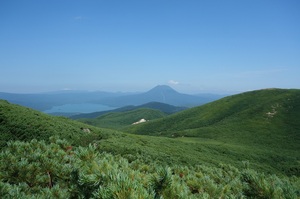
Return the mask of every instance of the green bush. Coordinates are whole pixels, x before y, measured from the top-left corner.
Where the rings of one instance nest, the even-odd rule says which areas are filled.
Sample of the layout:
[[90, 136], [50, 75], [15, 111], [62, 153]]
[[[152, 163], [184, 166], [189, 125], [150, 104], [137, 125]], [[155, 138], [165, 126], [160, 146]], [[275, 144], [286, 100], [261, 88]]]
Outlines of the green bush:
[[98, 198], [109, 199], [114, 198], [118, 199], [169, 198], [179, 199], [188, 198], [296, 198], [300, 197], [299, 186], [300, 179], [295, 176], [291, 178], [279, 177], [272, 175], [263, 174], [247, 168], [240, 170], [229, 165], [221, 164], [216, 167], [210, 167], [202, 165], [191, 167], [177, 165], [167, 166], [162, 166], [154, 161], [147, 163], [142, 160], [139, 156], [132, 157], [130, 162], [126, 159], [118, 155], [114, 155], [97, 151], [97, 147], [91, 144], [85, 147], [77, 147], [71, 146], [67, 141], [51, 137], [49, 145], [44, 141], [33, 140], [29, 142], [9, 142], [7, 148], [0, 153], [0, 194], [2, 198]]

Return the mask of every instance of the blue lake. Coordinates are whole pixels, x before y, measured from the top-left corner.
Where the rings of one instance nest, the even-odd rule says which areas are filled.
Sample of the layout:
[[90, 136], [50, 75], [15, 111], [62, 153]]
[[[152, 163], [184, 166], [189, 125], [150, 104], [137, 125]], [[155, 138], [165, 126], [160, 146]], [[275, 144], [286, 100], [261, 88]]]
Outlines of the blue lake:
[[110, 107], [105, 105], [97, 104], [85, 103], [81, 103], [83, 104], [67, 104], [59, 106], [55, 106], [48, 110], [44, 111], [46, 113], [88, 113], [101, 111], [105, 111], [115, 109], [119, 107]]

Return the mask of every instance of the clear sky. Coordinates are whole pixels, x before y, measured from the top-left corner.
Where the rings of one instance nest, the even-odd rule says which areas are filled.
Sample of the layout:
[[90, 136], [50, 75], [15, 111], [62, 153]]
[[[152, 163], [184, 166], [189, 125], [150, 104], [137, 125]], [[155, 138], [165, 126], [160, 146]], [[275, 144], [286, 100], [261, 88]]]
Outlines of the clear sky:
[[6, 0], [0, 0], [0, 92], [30, 92], [51, 91], [65, 89], [117, 91], [146, 91], [159, 84], [171, 85], [176, 90], [187, 93], [245, 91], [272, 87], [287, 88], [300, 88], [300, 0], [141, 0]]

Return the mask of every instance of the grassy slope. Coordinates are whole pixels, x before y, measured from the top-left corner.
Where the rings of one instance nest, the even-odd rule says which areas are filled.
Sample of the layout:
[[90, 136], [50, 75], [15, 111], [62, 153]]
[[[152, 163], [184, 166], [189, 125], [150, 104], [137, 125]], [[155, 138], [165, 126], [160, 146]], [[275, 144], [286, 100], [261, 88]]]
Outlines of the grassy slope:
[[95, 126], [103, 128], [106, 128], [119, 129], [126, 126], [129, 126], [135, 122], [139, 121], [141, 119], [151, 120], [161, 118], [166, 116], [166, 114], [158, 110], [151, 109], [145, 108], [139, 108], [141, 109], [137, 109], [129, 111], [124, 112], [112, 113], [108, 113], [104, 115], [98, 117], [94, 119], [80, 119], [79, 121]]
[[[139, 125], [133, 127], [127, 130], [135, 133], [142, 134], [170, 136], [175, 135], [182, 136], [210, 138], [225, 141], [248, 144], [260, 143], [261, 138], [264, 138], [264, 144], [268, 137], [274, 143], [273, 139], [280, 141], [280, 145], [285, 143], [281, 143], [282, 139], [289, 142], [290, 148], [300, 147], [298, 144], [294, 145], [295, 140], [299, 144], [300, 116], [300, 90], [294, 90], [274, 89], [272, 90], [262, 90], [244, 93], [224, 98], [220, 100], [201, 106], [184, 111], [164, 118]], [[275, 113], [273, 116], [267, 113]], [[275, 143], [277, 147], [279, 143]]]
[[[139, 134], [169, 136], [179, 137], [183, 136], [188, 137], [195, 137], [213, 140], [222, 143], [223, 146], [238, 147], [234, 150], [238, 152], [245, 150], [245, 155], [250, 154], [252, 149], [256, 152], [252, 155], [258, 154], [259, 159], [273, 165], [273, 167], [284, 170], [282, 164], [288, 167], [289, 172], [299, 174], [300, 170], [300, 166], [299, 162], [300, 158], [300, 90], [270, 89], [249, 92], [228, 97], [222, 99], [199, 107], [194, 108], [157, 120], [131, 127], [128, 132]], [[267, 113], [275, 113], [273, 116]]]
[[[121, 154], [129, 159], [138, 157], [150, 162], [157, 161], [166, 164], [176, 164], [191, 165], [202, 164], [215, 165], [219, 163], [223, 154], [222, 150], [215, 149], [212, 155], [210, 154], [211, 148], [210, 144], [201, 146], [196, 145], [169, 138], [162, 138], [150, 136], [144, 136], [129, 134], [107, 129], [103, 129], [91, 126], [62, 117], [51, 116], [34, 110], [0, 100], [0, 130], [1, 136], [0, 138], [1, 148], [5, 147], [8, 140], [22, 140], [27, 141], [34, 138], [38, 140], [48, 140], [49, 137], [56, 136], [66, 139], [76, 146], [81, 145], [85, 146], [89, 143], [96, 143], [98, 147], [101, 151], [106, 151], [115, 154]], [[234, 156], [230, 159], [224, 162], [239, 166], [242, 163], [237, 161]], [[91, 133], [82, 132], [81, 128], [86, 128], [90, 129]]]
[[[95, 139], [101, 139], [101, 137], [105, 136], [110, 133], [98, 128], [91, 127], [85, 124], [73, 121], [63, 117], [56, 117], [48, 115], [32, 109], [23, 107], [18, 105], [11, 104], [4, 100], [0, 100], [0, 133], [1, 131], [0, 147], [5, 146], [8, 140], [21, 140], [28, 141], [34, 138], [41, 140], [47, 140], [51, 136], [58, 136], [68, 140], [72, 143], [78, 145], [84, 145], [90, 142]], [[89, 128], [92, 133], [87, 133], [82, 130], [85, 128]]]
[[[0, 99], [0, 130], [1, 136], [0, 138], [1, 148], [5, 147], [7, 141], [12, 140], [22, 140], [27, 141], [34, 138], [38, 140], [48, 140], [49, 137], [56, 136], [66, 139], [74, 145], [86, 145], [89, 143], [97, 143], [99, 149], [116, 154], [124, 155], [129, 157], [140, 156], [147, 161], [158, 160], [158, 161], [170, 164], [175, 163], [182, 164], [196, 164], [207, 161], [208, 164], [215, 162], [205, 158], [198, 159], [199, 152], [190, 147], [191, 145], [169, 138], [159, 138], [151, 136], [144, 136], [127, 134], [117, 131], [107, 129], [103, 129], [91, 126], [62, 117], [58, 117], [52, 116], [27, 108], [17, 105], [11, 104]], [[86, 128], [90, 129], [91, 133], [82, 132], [81, 128]], [[187, 156], [187, 151], [190, 151], [189, 156]]]

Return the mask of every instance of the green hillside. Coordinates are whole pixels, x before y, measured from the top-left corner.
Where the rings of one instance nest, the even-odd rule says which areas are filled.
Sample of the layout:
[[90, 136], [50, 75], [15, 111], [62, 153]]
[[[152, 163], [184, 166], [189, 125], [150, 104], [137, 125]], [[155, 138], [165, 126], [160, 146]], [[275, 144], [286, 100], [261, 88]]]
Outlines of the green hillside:
[[[300, 185], [299, 158], [298, 151], [289, 150], [265, 150], [264, 147], [258, 145], [254, 147], [220, 141], [216, 139], [198, 138], [173, 138], [128, 134], [113, 130], [99, 128], [61, 117], [50, 116], [34, 110], [0, 100], [0, 131], [1, 135], [0, 166], [0, 195], [6, 198], [77, 198], [166, 198], [170, 197], [175, 198], [296, 198], [300, 196], [298, 189]], [[56, 137], [66, 139], [61, 140]]]
[[87, 124], [103, 128], [120, 129], [123, 127], [132, 125], [134, 123], [142, 119], [149, 120], [151, 120], [161, 118], [166, 116], [167, 114], [164, 113], [158, 110], [151, 109], [145, 108], [139, 108], [141, 109], [137, 109], [129, 111], [112, 113], [108, 113], [98, 117], [94, 119], [81, 119], [77, 120]]
[[107, 129], [106, 131], [96, 128], [92, 127], [82, 123], [76, 122], [66, 118], [62, 117], [56, 117], [48, 115], [32, 109], [23, 107], [19, 105], [11, 104], [4, 100], [0, 100], [0, 133], [1, 131], [0, 147], [4, 147], [7, 141], [12, 140], [16, 140], [29, 141], [33, 139], [44, 140], [48, 140], [50, 136], [59, 136], [60, 138], [64, 138], [77, 145], [85, 145], [96, 139], [100, 139], [104, 136], [105, 137], [109, 132]]
[[[199, 137], [237, 143], [250, 144], [264, 143], [268, 140], [270, 140], [269, 144], [273, 146], [287, 146], [291, 148], [300, 147], [300, 115], [300, 90], [269, 89], [271, 90], [263, 90], [248, 92], [232, 96], [226, 97], [220, 100], [201, 106], [184, 111], [155, 121], [151, 121], [147, 123], [134, 126], [127, 131], [139, 134], [173, 136]], [[285, 142], [281, 142], [284, 138]]]
[[286, 159], [295, 159], [294, 165], [289, 165], [291, 172], [299, 173], [300, 167], [299, 161], [300, 157], [300, 90], [294, 89], [290, 90], [282, 89], [269, 89], [249, 92], [227, 97], [217, 101], [198, 107], [187, 110], [164, 118], [130, 127], [127, 132], [139, 134], [150, 135], [173, 137], [186, 137], [181, 139], [188, 139], [194, 141], [196, 137], [204, 139], [213, 140], [223, 143], [222, 145], [239, 146], [244, 149], [249, 148], [259, 149], [261, 154], [265, 154], [266, 161], [271, 162], [271, 158], [278, 161], [273, 166], [281, 167], [281, 165], [286, 164]]
[[223, 148], [221, 147], [214, 149], [214, 153], [210, 154], [211, 148], [214, 148], [215, 143], [211, 143], [204, 140], [202, 145], [195, 144], [169, 138], [136, 135], [123, 133], [115, 130], [97, 128], [83, 123], [62, 117], [51, 116], [34, 110], [0, 100], [0, 128], [1, 136], [0, 138], [1, 148], [6, 147], [8, 141], [14, 141], [18, 140], [25, 141], [29, 141], [33, 139], [48, 141], [50, 137], [57, 136], [68, 141], [75, 146], [86, 146], [91, 143], [96, 144], [101, 151], [109, 152], [114, 154], [118, 154], [133, 159], [137, 156], [148, 162], [157, 161], [166, 164], [172, 164], [195, 165], [201, 163], [209, 165], [217, 165], [223, 160], [227, 163], [239, 166], [242, 163], [234, 157], [227, 158], [223, 157]]
[[131, 111], [142, 108], [145, 108], [158, 110], [166, 114], [171, 114], [187, 109], [186, 107], [182, 107], [174, 106], [168, 104], [157, 102], [151, 102], [137, 106], [132, 106], [134, 105], [128, 106], [106, 111], [95, 112], [89, 113], [84, 113], [76, 115], [70, 116], [69, 118], [73, 119], [92, 118], [96, 118], [103, 115], [109, 113], [118, 112], [124, 112]]

